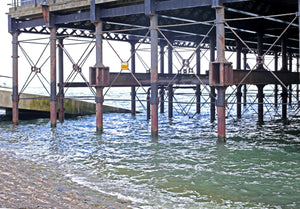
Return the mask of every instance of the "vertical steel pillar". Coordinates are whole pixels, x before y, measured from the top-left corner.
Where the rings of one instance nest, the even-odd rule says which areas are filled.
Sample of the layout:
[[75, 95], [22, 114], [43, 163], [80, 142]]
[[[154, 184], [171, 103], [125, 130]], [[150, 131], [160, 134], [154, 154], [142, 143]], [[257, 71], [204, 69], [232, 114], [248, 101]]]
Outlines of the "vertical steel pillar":
[[[247, 85], [244, 85], [243, 92], [243, 106], [245, 107], [247, 104]], [[244, 54], [244, 59], [243, 57], [244, 63], [244, 70], [247, 70], [247, 53], [246, 51], [242, 54]]]
[[[263, 91], [264, 85], [257, 85], [258, 91], [257, 95], [258, 101], [258, 122], [259, 124], [263, 124], [264, 120], [264, 108], [263, 104], [264, 100], [264, 95]], [[259, 33], [257, 35], [257, 47], [258, 59], [262, 59], [263, 51], [263, 34]], [[259, 63], [256, 70], [264, 70], [263, 64], [261, 60], [257, 60], [258, 64]]]
[[[173, 117], [173, 86], [171, 85], [169, 85], [168, 90], [168, 117], [171, 118]], [[171, 45], [168, 45], [168, 74], [172, 74], [173, 64], [173, 50]]]
[[[210, 89], [210, 121], [213, 122], [215, 121], [215, 99], [216, 95], [215, 91], [215, 87], [211, 86]], [[210, 36], [210, 62], [216, 61], [215, 60], [215, 51], [216, 43], [215, 38], [214, 36]]]
[[[196, 85], [196, 113], [199, 114], [200, 114], [201, 110], [201, 90], [200, 85]], [[201, 51], [200, 48], [197, 48], [196, 53], [196, 74], [199, 75], [200, 75], [201, 71], [201, 53], [200, 55]]]
[[[258, 58], [259, 56], [258, 60], [259, 58], [260, 60], [263, 55], [263, 34], [259, 33], [257, 35], [257, 48]], [[256, 70], [262, 70], [264, 69], [263, 64], [264, 63], [259, 63]]]
[[[103, 26], [103, 22], [101, 21], [93, 23], [95, 24], [95, 28], [96, 48], [96, 68], [99, 68], [104, 67], [103, 60], [103, 43], [102, 36]], [[103, 87], [96, 87], [96, 99], [95, 97], [96, 105], [96, 128], [97, 132], [102, 133], [103, 131], [103, 106], [104, 98], [103, 91]], [[99, 75], [97, 73], [96, 76], [98, 79]], [[99, 71], [96, 72], [98, 73]]]
[[[65, 115], [64, 110], [64, 83], [64, 68], [63, 53], [63, 49], [60, 47], [58, 47], [58, 58], [59, 78], [59, 120], [61, 123], [64, 122]], [[63, 46], [63, 38], [59, 38], [59, 40], [58, 40], [61, 46]]]
[[[218, 5], [216, 8], [216, 38], [217, 58], [218, 62], [223, 63], [225, 63], [225, 26], [224, 28], [225, 19], [224, 21], [225, 15], [225, 10], [223, 6]], [[218, 96], [216, 106], [217, 106], [218, 120], [218, 136], [219, 140], [225, 141], [226, 133], [226, 118], [225, 113], [226, 109], [225, 104], [225, 98], [226, 86], [220, 86], [222, 87], [217, 87], [217, 94]], [[220, 64], [220, 72], [223, 72], [224, 65]]]
[[237, 99], [237, 118], [240, 119], [242, 114], [241, 113], [242, 96], [242, 86], [238, 86], [237, 89], [236, 95]]
[[150, 15], [150, 20], [151, 40], [151, 96], [150, 100], [151, 106], [151, 136], [155, 137], [158, 136], [158, 105], [159, 101], [158, 96], [158, 48], [158, 33], [157, 29], [158, 23], [158, 16], [156, 15]]
[[[299, 101], [299, 84], [297, 84], [296, 87], [296, 92], [297, 90], [296, 95], [297, 101]], [[299, 54], [297, 57], [297, 64], [296, 65], [297, 69], [297, 73], [299, 73]]]
[[[161, 44], [160, 47], [160, 73], [163, 74], [164, 74], [164, 49], [165, 45]], [[164, 113], [164, 99], [165, 91], [164, 93], [164, 88], [163, 85], [160, 89], [160, 94], [159, 92], [160, 98], [160, 113]]]
[[[284, 36], [281, 40], [282, 58], [282, 67], [281, 71], [287, 71], [287, 49], [286, 40]], [[281, 93], [282, 101], [282, 118], [283, 120], [287, 119], [287, 99], [288, 95], [287, 90], [283, 85], [282, 88], [282, 95]]]
[[[131, 89], [131, 115], [134, 116], [136, 115], [136, 90], [135, 86], [132, 86]], [[136, 61], [135, 50], [135, 46], [136, 42], [135, 41], [131, 41], [130, 43], [131, 47], [131, 56], [132, 54], [131, 63], [131, 72], [134, 73], [136, 72], [136, 66], [135, 59]]]
[[264, 95], [263, 91], [264, 85], [257, 85], [258, 91], [257, 97], [258, 99], [258, 122], [259, 124], [263, 124], [264, 122], [264, 108], [263, 104], [264, 100], [262, 99], [264, 99]]
[[51, 77], [50, 90], [50, 115], [51, 127], [56, 127], [57, 121], [57, 109], [56, 102], [57, 104], [56, 93], [56, 83], [57, 85], [56, 76], [56, 27], [50, 27], [50, 52], [51, 68], [51, 72], [50, 79]]
[[241, 60], [242, 48], [241, 44], [239, 40], [236, 40], [236, 68], [237, 70], [241, 70]]
[[[274, 98], [275, 108], [279, 107], [278, 106], [278, 86], [279, 85], [275, 84], [274, 94]], [[278, 52], [275, 51], [274, 63], [274, 67], [275, 71], [278, 71]]]
[[[298, 15], [297, 13], [298, 17], [298, 26], [299, 24], [298, 31], [298, 35], [299, 41], [300, 39], [300, 17], [299, 19], [300, 15], [300, 0], [298, 0]], [[297, 71], [299, 74], [299, 63], [300, 47], [300, 41], [299, 42], [298, 52], [297, 61]], [[299, 100], [299, 84], [297, 84], [297, 100], [298, 102]], [[298, 103], [298, 105], [300, 105], [299, 102]]]
[[[242, 48], [239, 40], [237, 40], [236, 43], [236, 69], [239, 70], [241, 69], [241, 60]], [[240, 119], [241, 117], [241, 102], [242, 104], [241, 100], [242, 96], [241, 87], [243, 86], [239, 86], [238, 85], [236, 94], [237, 100], [237, 118]]]
[[[292, 104], [292, 93], [293, 89], [292, 88], [292, 84], [290, 84], [289, 87], [288, 99], [289, 105], [290, 107]], [[289, 69], [288, 69], [291, 73], [292, 71], [292, 63], [293, 57], [292, 59], [292, 54], [290, 51], [289, 56], [289, 66], [288, 64]]]
[[146, 108], [147, 116], [147, 120], [150, 120], [151, 118], [151, 106], [150, 102], [151, 94], [151, 88], [149, 88], [147, 92], [147, 98], [146, 96], [147, 106], [147, 110]]
[[12, 123], [16, 125], [19, 124], [19, 104], [18, 85], [18, 57], [19, 59], [18, 52], [18, 38], [19, 34], [18, 32], [14, 32], [13, 34], [12, 32], [12, 58], [13, 76], [12, 103]]

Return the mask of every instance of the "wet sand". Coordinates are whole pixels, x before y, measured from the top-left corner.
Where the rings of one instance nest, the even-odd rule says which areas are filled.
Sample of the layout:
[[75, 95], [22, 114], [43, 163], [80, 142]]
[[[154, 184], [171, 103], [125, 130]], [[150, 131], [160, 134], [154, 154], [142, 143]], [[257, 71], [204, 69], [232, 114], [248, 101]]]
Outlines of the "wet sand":
[[0, 152], [0, 208], [10, 208], [27, 209], [44, 208], [42, 209], [53, 208], [91, 209], [96, 208], [113, 208], [117, 209], [124, 208], [132, 208], [129, 202], [118, 200], [117, 198], [104, 195], [97, 192], [71, 182], [71, 181], [53, 170], [45, 166], [41, 166], [33, 162], [24, 160], [17, 159], [16, 157], [11, 154]]

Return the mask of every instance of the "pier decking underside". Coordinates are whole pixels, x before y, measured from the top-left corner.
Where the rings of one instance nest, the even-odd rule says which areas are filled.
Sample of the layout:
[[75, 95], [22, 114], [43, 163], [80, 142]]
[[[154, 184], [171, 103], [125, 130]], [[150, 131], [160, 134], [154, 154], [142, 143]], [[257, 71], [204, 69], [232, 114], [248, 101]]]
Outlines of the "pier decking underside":
[[[50, 36], [50, 45], [53, 44], [51, 54], [51, 93], [50, 97], [54, 107], [56, 100], [63, 99], [63, 88], [70, 87], [91, 87], [95, 89], [95, 98], [97, 105], [97, 129], [103, 129], [101, 107], [104, 100], [103, 89], [114, 87], [132, 87], [132, 113], [135, 114], [135, 87], [151, 87], [151, 110], [152, 132], [157, 133], [157, 116], [159, 100], [158, 89], [166, 87], [170, 98], [168, 102], [169, 112], [172, 111], [172, 85], [195, 85], [196, 95], [200, 99], [200, 86], [206, 86], [210, 88], [211, 106], [213, 110], [216, 105], [218, 114], [218, 132], [221, 139], [225, 133], [224, 126], [225, 91], [228, 86], [233, 86], [237, 96], [237, 110], [240, 111], [242, 94], [247, 94], [241, 90], [244, 85], [256, 85], [258, 89], [258, 121], [263, 123], [263, 88], [267, 85], [275, 85], [275, 93], [277, 98], [279, 94], [278, 85], [281, 89], [282, 119], [286, 119], [287, 96], [292, 97], [297, 104], [299, 99], [299, 35], [298, 0], [222, 0], [205, 0], [201, 1], [193, 0], [139, 0], [127, 1], [123, 0], [89, 1], [82, 0], [68, 1], [56, 0], [42, 4], [38, 1], [34, 4], [22, 5], [11, 8], [9, 14], [9, 32], [15, 35], [14, 48], [18, 47], [18, 34], [23, 33], [41, 34]], [[96, 64], [90, 67], [97, 70], [96, 75], [90, 74], [90, 82], [72, 82], [61, 79], [57, 84], [56, 77], [56, 49], [60, 57], [64, 54], [63, 40], [70, 37], [91, 40], [96, 49]], [[103, 60], [103, 40], [127, 42], [131, 44], [131, 56], [129, 60], [121, 60], [123, 69], [104, 69], [105, 60]], [[149, 56], [151, 60], [149, 69], [143, 72], [135, 67], [135, 53], [141, 44], [148, 44], [151, 48]], [[195, 51], [189, 58], [185, 59], [179, 55], [181, 62], [181, 66], [173, 67], [174, 54], [180, 54], [178, 48], [188, 48]], [[200, 69], [201, 51], [210, 51], [209, 60], [211, 64], [205, 69]], [[234, 52], [235, 57], [234, 61], [226, 60], [225, 52]], [[247, 58], [251, 54], [255, 59], [253, 67], [248, 67]], [[266, 61], [266, 57], [274, 59], [275, 65], [271, 67]], [[75, 62], [72, 69], [80, 74], [82, 70]], [[13, 101], [18, 102], [17, 95], [16, 80]], [[297, 89], [292, 92], [293, 84], [297, 84]], [[60, 86], [57, 93], [53, 86]], [[168, 60], [164, 60], [164, 54], [168, 54]], [[64, 68], [58, 64], [58, 72]], [[52, 123], [55, 124], [56, 119], [53, 115]], [[92, 84], [91, 78], [97, 80]], [[166, 70], [164, 62], [168, 62]], [[215, 109], [210, 113], [215, 115]], [[296, 66], [292, 61], [297, 61]], [[213, 66], [217, 66], [215, 71]]]

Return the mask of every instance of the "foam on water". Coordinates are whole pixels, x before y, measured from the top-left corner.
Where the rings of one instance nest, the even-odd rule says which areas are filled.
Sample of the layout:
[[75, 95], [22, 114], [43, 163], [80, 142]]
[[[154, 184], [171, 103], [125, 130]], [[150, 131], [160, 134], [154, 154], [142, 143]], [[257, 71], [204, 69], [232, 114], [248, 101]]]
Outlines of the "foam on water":
[[130, 114], [104, 114], [105, 131], [101, 136], [95, 132], [95, 116], [88, 116], [65, 120], [65, 124], [58, 124], [57, 128], [50, 129], [49, 119], [41, 119], [29, 121], [22, 121], [21, 125], [15, 127], [8, 122], [0, 122], [0, 150], [15, 152], [18, 157], [32, 160], [50, 166], [64, 174], [75, 182], [89, 187], [100, 192], [114, 195], [122, 199], [130, 200], [137, 203], [141, 208], [300, 208], [300, 120], [296, 118], [288, 124], [280, 121], [270, 121], [261, 126], [256, 124], [256, 115], [249, 112], [241, 121], [227, 120], [227, 140], [225, 144], [217, 142], [216, 133], [216, 123], [209, 123], [209, 115], [205, 114], [191, 118], [176, 113], [174, 119], [167, 119], [167, 113], [159, 115], [159, 137], [156, 141], [150, 138], [150, 122], [146, 120], [146, 114], [142, 113], [133, 118]]

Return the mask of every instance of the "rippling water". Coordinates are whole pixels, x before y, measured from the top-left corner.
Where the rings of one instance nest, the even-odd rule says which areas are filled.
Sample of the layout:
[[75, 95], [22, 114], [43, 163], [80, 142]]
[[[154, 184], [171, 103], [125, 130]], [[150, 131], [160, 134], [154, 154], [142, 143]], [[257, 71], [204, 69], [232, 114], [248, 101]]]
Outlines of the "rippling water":
[[142, 208], [300, 208], [300, 119], [294, 118], [290, 123], [285, 124], [280, 121], [270, 121], [261, 126], [256, 124], [256, 116], [251, 114], [246, 115], [242, 120], [237, 122], [229, 118], [227, 122], [227, 142], [223, 144], [217, 142], [216, 133], [216, 123], [209, 123], [209, 116], [205, 114], [191, 118], [177, 114], [172, 120], [168, 119], [167, 114], [160, 114], [160, 136], [156, 141], [149, 137], [151, 125], [143, 112], [133, 118], [130, 114], [105, 114], [104, 118], [105, 130], [104, 134], [98, 135], [95, 131], [95, 116], [87, 116], [67, 120], [54, 129], [50, 129], [49, 119], [43, 119], [24, 121], [18, 126], [14, 126], [7, 122], [0, 122], [0, 150], [14, 152], [18, 157], [33, 160], [50, 166], [60, 171], [75, 182], [85, 185], [101, 192], [114, 195], [127, 200], [131, 200]]

